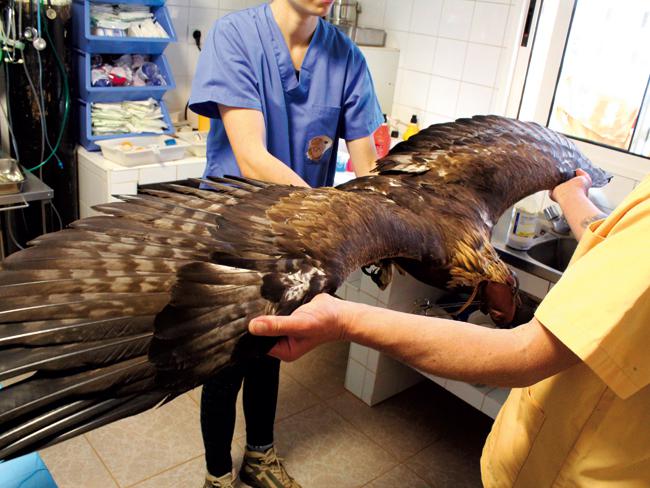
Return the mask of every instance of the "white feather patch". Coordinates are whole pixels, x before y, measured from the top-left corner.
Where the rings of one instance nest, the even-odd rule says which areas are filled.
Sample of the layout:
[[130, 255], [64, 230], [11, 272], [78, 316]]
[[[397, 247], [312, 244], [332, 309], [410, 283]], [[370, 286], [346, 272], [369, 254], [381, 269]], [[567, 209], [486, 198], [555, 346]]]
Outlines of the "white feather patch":
[[300, 271], [283, 276], [282, 281], [286, 288], [283, 295], [283, 301], [301, 301], [309, 289], [311, 280], [315, 276], [325, 276], [324, 272], [318, 268], [310, 268], [307, 272]]

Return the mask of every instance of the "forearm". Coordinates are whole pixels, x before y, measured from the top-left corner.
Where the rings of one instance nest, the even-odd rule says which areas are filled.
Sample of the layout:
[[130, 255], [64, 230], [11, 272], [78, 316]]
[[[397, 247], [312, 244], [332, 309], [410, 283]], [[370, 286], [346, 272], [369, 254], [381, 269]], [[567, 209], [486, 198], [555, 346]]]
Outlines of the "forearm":
[[429, 317], [418, 316], [371, 307], [354, 304], [347, 311], [343, 311], [342, 317], [345, 339], [377, 349], [422, 371], [435, 375], [463, 381], [501, 386], [524, 386], [532, 384], [556, 371], [541, 369], [531, 357], [530, 351], [533, 346], [526, 329], [527, 325], [511, 330], [492, 329], [465, 323]]
[[587, 227], [594, 221], [604, 218], [606, 215], [601, 212], [589, 199], [583, 192], [576, 191], [559, 194], [556, 198], [561, 207], [565, 217], [576, 239], [580, 240]]
[[266, 149], [261, 148], [257, 150], [248, 149], [250, 150], [241, 151], [239, 155], [235, 154], [237, 162], [244, 177], [282, 184], [287, 184], [306, 187], [309, 186], [299, 175], [281, 161], [270, 154]]
[[356, 176], [359, 177], [364, 176], [369, 174], [371, 170], [375, 167], [377, 157], [373, 136], [368, 136], [360, 139], [346, 141], [346, 142], [352, 166]]

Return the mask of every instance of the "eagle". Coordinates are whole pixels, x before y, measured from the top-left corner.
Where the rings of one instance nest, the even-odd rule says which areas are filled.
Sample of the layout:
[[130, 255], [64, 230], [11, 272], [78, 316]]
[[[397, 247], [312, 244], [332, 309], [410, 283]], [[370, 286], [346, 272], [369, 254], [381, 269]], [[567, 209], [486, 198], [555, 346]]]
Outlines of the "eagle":
[[247, 334], [249, 320], [263, 314], [288, 314], [320, 293], [334, 293], [353, 270], [375, 264], [373, 278], [382, 286], [388, 282], [393, 264], [434, 287], [470, 289], [498, 324], [512, 321], [516, 299], [516, 280], [490, 243], [491, 228], [502, 213], [521, 198], [572, 178], [579, 167], [589, 173], [595, 186], [604, 186], [610, 176], [592, 165], [567, 138], [539, 125], [496, 116], [477, 116], [432, 126], [398, 145], [377, 163], [374, 173], [336, 187], [306, 188], [274, 184], [237, 177], [213, 178], [155, 185], [134, 195], [117, 196], [119, 201], [94, 207], [103, 215], [80, 219], [64, 230], [35, 238], [27, 249], [9, 256], [0, 266], [0, 382], [6, 385], [0, 392], [0, 459], [9, 459], [70, 438], [122, 418], [162, 404], [199, 385], [228, 364], [266, 353], [274, 340]]

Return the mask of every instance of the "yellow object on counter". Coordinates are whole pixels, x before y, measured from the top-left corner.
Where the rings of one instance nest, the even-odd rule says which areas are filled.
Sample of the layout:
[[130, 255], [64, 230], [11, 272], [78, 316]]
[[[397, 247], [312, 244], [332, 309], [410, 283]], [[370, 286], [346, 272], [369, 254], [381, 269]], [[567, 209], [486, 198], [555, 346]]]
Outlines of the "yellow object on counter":
[[198, 131], [206, 131], [206, 132], [210, 130], [210, 120], [209, 118], [202, 115], [198, 115]]
[[650, 484], [650, 353], [650, 251], [650, 175], [604, 220], [593, 223], [585, 232], [567, 270], [536, 311], [535, 316], [551, 333], [581, 359], [579, 363], [530, 387], [513, 389], [498, 416], [486, 443], [481, 461], [482, 478], [485, 488], [576, 487], [600, 488], [604, 487], [647, 488]]
[[419, 127], [417, 117], [416, 115], [412, 115], [410, 122], [407, 127], [403, 135], [403, 140], [406, 141], [412, 136], [418, 133], [419, 131]]

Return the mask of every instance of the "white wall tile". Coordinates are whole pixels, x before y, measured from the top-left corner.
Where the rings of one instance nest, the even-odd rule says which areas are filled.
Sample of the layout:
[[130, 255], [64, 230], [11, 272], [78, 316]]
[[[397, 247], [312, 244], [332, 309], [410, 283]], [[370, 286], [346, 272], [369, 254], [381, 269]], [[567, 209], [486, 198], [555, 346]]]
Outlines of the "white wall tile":
[[460, 82], [458, 81], [436, 76], [432, 76], [429, 91], [427, 106], [427, 111], [452, 117], [455, 116], [460, 86]]
[[490, 110], [490, 103], [493, 91], [491, 88], [468, 83], [461, 83], [456, 111], [456, 117], [468, 117], [479, 114], [487, 114]]
[[221, 11], [215, 8], [197, 8], [191, 7], [188, 22], [188, 33], [186, 39], [189, 44], [194, 42], [192, 35], [194, 30], [199, 30], [202, 34], [202, 42], [204, 42], [210, 29], [216, 20], [222, 16]]
[[393, 30], [408, 31], [410, 26], [411, 15], [413, 4], [413, 0], [387, 0], [385, 8], [385, 28]]
[[439, 38], [436, 45], [436, 49], [433, 67], [433, 74], [436, 75], [456, 79], [461, 79], [467, 48], [467, 42], [440, 38]]
[[461, 381], [451, 380], [447, 380], [445, 387], [446, 389], [474, 407], [480, 410], [482, 404], [487, 393], [491, 391], [491, 387], [479, 386], [475, 386]]
[[390, 48], [400, 49], [400, 66], [402, 65], [404, 56], [404, 52], [407, 47], [409, 35], [407, 32], [395, 30], [387, 30], [386, 46]]
[[191, 0], [167, 0], [166, 2], [166, 6], [172, 6], [189, 7], [191, 3]]
[[414, 71], [405, 71], [402, 83], [399, 102], [408, 106], [418, 108], [423, 110], [426, 104], [428, 93], [430, 75], [416, 72]]
[[362, 11], [359, 16], [359, 26], [383, 29], [385, 24], [385, 20], [386, 0], [364, 0], [360, 2]]
[[216, 9], [221, 8], [220, 4], [220, 0], [190, 0], [190, 6], [193, 8], [207, 8]]
[[480, 44], [469, 43], [465, 60], [463, 75], [463, 80], [469, 82], [490, 86], [494, 85], [499, 65], [499, 59], [502, 48]]
[[365, 365], [367, 361], [368, 356], [369, 348], [356, 343], [351, 343], [350, 345], [349, 356], [356, 361], [363, 365]]
[[445, 0], [442, 11], [441, 20], [438, 32], [438, 36], [455, 39], [464, 40], [468, 40], [470, 35], [474, 6], [475, 2], [467, 0]]
[[256, 6], [265, 3], [264, 0], [220, 0], [219, 8], [223, 9], [232, 10], [239, 10], [248, 8]]
[[406, 50], [401, 57], [403, 60], [403, 67], [410, 70], [420, 71], [427, 73], [431, 73], [435, 52], [436, 40], [434, 37], [417, 34], [409, 34]]
[[427, 127], [434, 124], [444, 123], [452, 121], [456, 118], [455, 117], [443, 115], [427, 111], [423, 115], [421, 121], [421, 127]]
[[470, 41], [479, 43], [483, 43], [501, 46], [503, 42], [510, 8], [506, 5], [500, 5], [488, 3], [477, 3], [474, 12], [470, 35]]
[[164, 100], [166, 103], [170, 112], [184, 111], [185, 106], [188, 101], [191, 90], [191, 78], [186, 76], [180, 76], [175, 78], [176, 84], [177, 85], [175, 89], [167, 91], [164, 96]]
[[544, 298], [548, 291], [549, 285], [548, 281], [526, 272], [517, 268], [513, 268], [517, 275], [519, 283], [520, 289], [538, 298]]
[[410, 26], [410, 32], [417, 33], [428, 35], [437, 35], [442, 11], [443, 0], [414, 0]]
[[349, 357], [345, 378], [345, 388], [357, 397], [361, 397], [363, 392], [366, 369], [356, 361]]
[[374, 349], [368, 348], [368, 353], [365, 365], [368, 370], [374, 373], [376, 373], [378, 369], [379, 365], [379, 361], [382, 354]]
[[635, 180], [615, 174], [610, 183], [599, 189], [591, 190], [595, 193], [601, 193], [610, 204], [612, 209], [619, 205], [635, 187]]
[[188, 23], [190, 8], [185, 6], [175, 6], [169, 5], [167, 9], [179, 42], [183, 42], [187, 39]]
[[379, 294], [379, 289], [369, 276], [363, 275], [361, 279], [360, 286], [360, 290], [373, 298], [377, 298]]

